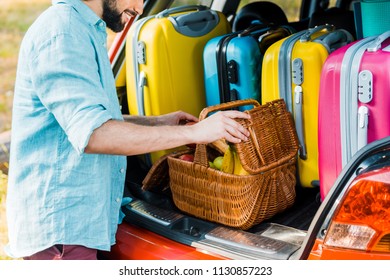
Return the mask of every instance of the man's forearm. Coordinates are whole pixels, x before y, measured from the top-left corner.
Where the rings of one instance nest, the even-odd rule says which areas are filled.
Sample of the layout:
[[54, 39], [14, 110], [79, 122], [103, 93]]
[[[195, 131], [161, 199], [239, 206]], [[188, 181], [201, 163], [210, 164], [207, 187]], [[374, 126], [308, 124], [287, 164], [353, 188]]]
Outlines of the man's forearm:
[[[164, 115], [160, 117], [150, 117], [143, 119], [143, 117], [130, 117], [130, 122], [119, 121], [115, 120], [109, 120], [100, 127], [94, 130], [85, 149], [86, 153], [114, 154], [123, 155], [131, 155], [142, 154], [181, 146], [192, 143], [210, 143], [223, 138], [232, 143], [237, 143], [248, 140], [249, 135], [249, 131], [233, 119], [238, 118], [250, 119], [249, 115], [243, 111], [220, 111], [205, 119], [193, 125], [177, 125], [182, 120], [197, 120], [194, 117], [182, 112]], [[144, 125], [144, 121], [148, 121], [151, 120], [148, 125]], [[153, 125], [153, 121], [158, 122]]]
[[154, 116], [149, 116], [147, 117], [145, 116], [129, 115], [125, 114], [127, 115], [123, 115], [125, 122], [133, 123], [134, 124], [150, 126], [161, 125], [158, 121], [158, 118]]
[[147, 126], [113, 120], [109, 120], [93, 132], [91, 136], [88, 144], [85, 150], [86, 153], [113, 154], [122, 155], [133, 155], [140, 154], [182, 146], [191, 142], [190, 132], [189, 127], [187, 128], [175, 126]]

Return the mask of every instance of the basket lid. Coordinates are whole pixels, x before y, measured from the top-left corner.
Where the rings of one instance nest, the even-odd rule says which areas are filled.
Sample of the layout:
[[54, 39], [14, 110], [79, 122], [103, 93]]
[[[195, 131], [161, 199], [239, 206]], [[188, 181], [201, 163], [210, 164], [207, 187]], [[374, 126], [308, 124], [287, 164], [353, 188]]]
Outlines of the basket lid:
[[295, 158], [297, 154], [299, 146], [294, 123], [290, 112], [287, 110], [285, 102], [282, 98], [256, 107], [246, 112], [252, 117], [248, 120], [241, 119], [237, 121], [250, 131], [250, 137], [248, 141], [242, 142], [234, 145], [243, 167], [248, 173], [255, 174], [280, 165]]

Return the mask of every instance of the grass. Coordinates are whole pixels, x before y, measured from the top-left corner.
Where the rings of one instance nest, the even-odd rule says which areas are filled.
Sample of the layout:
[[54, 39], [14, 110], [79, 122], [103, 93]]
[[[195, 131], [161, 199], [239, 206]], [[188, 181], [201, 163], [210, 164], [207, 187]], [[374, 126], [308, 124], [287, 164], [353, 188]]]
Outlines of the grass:
[[[21, 41], [26, 31], [31, 24], [41, 12], [51, 5], [51, 0], [1, 0], [0, 11], [0, 81], [0, 132], [11, 129], [11, 118], [13, 93], [19, 47]], [[112, 41], [113, 34], [109, 33], [109, 40]]]
[[3, 0], [0, 9], [0, 39], [2, 43], [0, 45], [0, 132], [11, 129], [11, 116], [13, 92], [19, 46], [22, 38], [27, 29], [38, 15], [47, 7], [51, 4], [51, 0], [34, 0], [32, 5], [32, 1], [24, 0]]
[[5, 175], [0, 169], [0, 260], [10, 259], [5, 254], [3, 248], [3, 246], [7, 243], [8, 239], [7, 234], [7, 227], [5, 222], [6, 220], [5, 203], [6, 191], [7, 179], [7, 175]]
[[[0, 97], [0, 133], [7, 130], [11, 129], [11, 123], [12, 103], [17, 60], [20, 43], [26, 31], [31, 24], [40, 13], [51, 4], [51, 0], [2, 0], [0, 8]], [[7, 176], [4, 172], [0, 170], [0, 260], [9, 259], [5, 254], [3, 249], [5, 244], [8, 242], [5, 209], [5, 203], [7, 183]], [[2, 165], [8, 164], [6, 163], [0, 163]]]

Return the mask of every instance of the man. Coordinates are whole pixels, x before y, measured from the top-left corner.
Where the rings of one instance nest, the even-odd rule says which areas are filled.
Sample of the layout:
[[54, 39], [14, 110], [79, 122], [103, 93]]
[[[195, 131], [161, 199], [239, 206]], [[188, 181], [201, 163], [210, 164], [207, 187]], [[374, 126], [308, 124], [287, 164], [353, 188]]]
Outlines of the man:
[[197, 121], [196, 117], [180, 111], [165, 115], [152, 117], [141, 117], [131, 116], [124, 121], [119, 108], [114, 81], [106, 49], [106, 26], [117, 32], [122, 30], [129, 18], [143, 12], [143, 0], [53, 0], [53, 5], [39, 17], [27, 32], [21, 45], [15, 90], [13, 110], [12, 138], [7, 205], [9, 243], [6, 249], [10, 256], [27, 259], [96, 259], [97, 250], [108, 250], [114, 244], [123, 192], [127, 156], [162, 150], [191, 143], [207, 143], [223, 138], [234, 143], [246, 140], [249, 134], [234, 118], [248, 118], [247, 114], [236, 111], [219, 112], [192, 126], [178, 126], [181, 121]]

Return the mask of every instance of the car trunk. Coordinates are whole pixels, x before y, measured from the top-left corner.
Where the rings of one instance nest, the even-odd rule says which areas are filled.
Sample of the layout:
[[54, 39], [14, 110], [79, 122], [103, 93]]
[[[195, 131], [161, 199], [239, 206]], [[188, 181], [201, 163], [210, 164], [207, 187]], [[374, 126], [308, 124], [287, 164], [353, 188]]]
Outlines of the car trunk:
[[142, 191], [142, 181], [149, 170], [138, 157], [129, 157], [125, 191], [124, 196], [133, 198], [131, 202], [123, 207], [123, 211], [126, 215], [124, 221], [149, 230], [174, 241], [234, 259], [288, 259], [300, 248], [310, 224], [320, 205], [319, 188], [308, 188], [296, 187], [296, 199], [293, 206], [281, 213], [245, 231], [228, 227], [215, 223], [203, 220], [181, 212], [175, 205], [171, 197], [169, 189], [164, 191]]
[[[142, 182], [148, 171], [142, 160], [138, 157], [128, 157], [128, 167], [124, 196], [133, 198], [131, 202], [122, 208], [125, 215], [124, 222], [148, 230], [171, 240], [228, 258], [237, 259], [288, 259], [300, 248], [310, 224], [320, 205], [319, 192], [319, 187], [309, 188], [296, 187], [296, 199], [293, 206], [281, 213], [245, 231], [232, 228], [200, 219], [182, 212], [175, 206], [169, 191], [142, 191]], [[127, 104], [126, 87], [118, 87], [118, 95], [122, 96], [123, 113], [127, 114]], [[237, 7], [237, 1], [214, 1], [217, 3], [226, 4], [226, 9], [235, 11]], [[114, 67], [114, 75], [120, 70]], [[166, 8], [159, 5], [159, 9]], [[162, 5], [161, 0], [156, 2]], [[145, 11], [144, 15], [150, 14]]]

